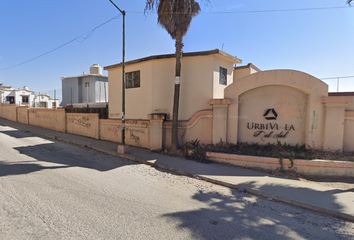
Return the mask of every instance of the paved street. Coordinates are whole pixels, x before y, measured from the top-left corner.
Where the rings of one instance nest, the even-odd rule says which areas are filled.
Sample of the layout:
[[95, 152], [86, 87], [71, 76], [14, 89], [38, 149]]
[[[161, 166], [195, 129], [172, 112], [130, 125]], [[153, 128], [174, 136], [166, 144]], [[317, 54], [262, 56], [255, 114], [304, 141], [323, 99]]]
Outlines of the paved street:
[[183, 176], [173, 174], [113, 156], [63, 143], [43, 139], [16, 129], [0, 125], [0, 239], [212, 239], [354, 239], [354, 224], [338, 219], [264, 198], [251, 195]]

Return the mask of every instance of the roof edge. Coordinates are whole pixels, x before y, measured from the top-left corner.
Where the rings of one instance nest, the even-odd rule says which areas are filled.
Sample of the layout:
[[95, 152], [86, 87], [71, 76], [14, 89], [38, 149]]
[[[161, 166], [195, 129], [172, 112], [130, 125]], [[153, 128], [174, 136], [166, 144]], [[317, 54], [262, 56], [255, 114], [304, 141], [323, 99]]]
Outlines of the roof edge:
[[249, 68], [253, 68], [255, 70], [259, 72], [263, 71], [257, 67], [252, 63], [247, 63], [249, 64], [242, 66], [238, 66], [234, 68], [236, 69]]
[[[219, 49], [214, 49], [214, 50], [195, 52], [191, 52], [183, 53], [183, 57], [205, 56], [216, 54], [219, 54], [234, 61], [236, 63], [240, 63], [243, 61], [242, 60], [223, 51]], [[151, 60], [156, 60], [170, 58], [174, 58], [176, 54], [166, 54], [162, 55], [154, 55], [147, 57], [125, 62], [125, 66], [126, 65], [134, 64]], [[108, 70], [122, 66], [122, 63], [106, 66], [105, 65], [104, 70]]]
[[73, 78], [86, 77], [94, 76], [97, 77], [101, 77], [108, 78], [108, 76], [106, 76], [98, 74], [88, 74], [84, 75], [73, 76], [65, 77], [61, 77], [61, 80]]

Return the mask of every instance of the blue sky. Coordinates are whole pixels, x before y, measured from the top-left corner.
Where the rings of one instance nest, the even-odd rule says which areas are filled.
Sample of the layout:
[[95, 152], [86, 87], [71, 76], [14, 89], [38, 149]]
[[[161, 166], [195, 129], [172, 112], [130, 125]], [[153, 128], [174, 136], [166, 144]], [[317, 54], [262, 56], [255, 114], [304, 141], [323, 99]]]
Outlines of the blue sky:
[[[353, 58], [354, 54], [353, 44], [354, 34], [354, 7], [347, 6], [345, 0], [299, 0], [295, 1], [273, 0], [269, 1], [259, 0], [212, 0], [208, 6], [201, 4], [203, 12], [193, 19], [191, 26], [185, 38], [185, 52], [203, 51], [219, 48], [243, 60], [243, 64], [252, 63], [263, 70], [278, 69], [297, 69], [319, 78], [348, 76], [354, 76]], [[89, 67], [95, 63], [105, 66], [117, 63], [122, 61], [122, 18], [116, 8], [107, 0], [70, 0], [54, 1], [32, 0], [14, 0], [12, 1], [2, 1], [0, 11], [0, 70], [0, 83], [16, 88], [26, 86], [35, 91], [42, 93], [61, 88], [61, 77], [79, 75], [84, 71], [89, 72]], [[171, 53], [175, 51], [174, 42], [165, 30], [157, 24], [157, 15], [154, 11], [144, 16], [145, 0], [135, 0], [129, 1], [115, 0], [116, 5], [127, 12], [126, 21], [126, 61], [153, 55]], [[340, 79], [340, 91], [354, 91], [354, 77]], [[12, 67], [52, 50], [80, 36], [82, 37], [37, 59], [16, 67]], [[336, 91], [336, 79], [326, 81], [330, 86], [330, 91]], [[90, 35], [91, 30], [114, 17], [116, 18], [98, 28]]]

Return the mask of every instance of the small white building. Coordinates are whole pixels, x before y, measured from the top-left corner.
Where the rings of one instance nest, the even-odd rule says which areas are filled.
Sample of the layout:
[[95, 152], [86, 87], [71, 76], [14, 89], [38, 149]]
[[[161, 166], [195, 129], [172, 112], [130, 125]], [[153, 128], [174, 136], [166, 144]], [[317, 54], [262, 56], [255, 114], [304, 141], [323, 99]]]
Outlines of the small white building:
[[90, 67], [90, 74], [83, 73], [82, 75], [70, 77], [62, 77], [62, 101], [61, 105], [64, 107], [75, 104], [82, 103], [87, 103], [85, 104], [93, 103], [97, 103], [108, 102], [108, 77], [102, 75], [102, 68], [98, 64], [94, 64], [94, 65]]
[[13, 89], [12, 87], [0, 86], [0, 103], [3, 104], [16, 104], [19, 106], [26, 106], [30, 107], [32, 104], [35, 96], [34, 92], [29, 90], [25, 85], [22, 89], [18, 88], [17, 90]]
[[55, 108], [59, 107], [59, 99], [54, 99], [49, 96], [51, 95], [45, 94], [39, 94], [41, 95], [36, 95], [32, 104], [31, 107], [36, 108]]

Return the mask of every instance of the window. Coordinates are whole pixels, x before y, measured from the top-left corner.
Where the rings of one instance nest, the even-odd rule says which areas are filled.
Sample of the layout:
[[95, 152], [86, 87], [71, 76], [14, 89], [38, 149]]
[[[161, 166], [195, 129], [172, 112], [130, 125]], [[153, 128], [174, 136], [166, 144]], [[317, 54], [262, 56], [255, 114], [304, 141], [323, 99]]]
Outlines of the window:
[[219, 83], [222, 85], [227, 85], [227, 69], [222, 67], [220, 67], [220, 72]]
[[132, 71], [134, 72], [130, 72], [126, 73], [126, 88], [136, 88], [140, 87], [140, 71]]
[[52, 108], [56, 108], [56, 102], [52, 102]]
[[39, 105], [40, 108], [47, 108], [47, 102], [40, 102]]
[[8, 102], [10, 104], [14, 104], [15, 103], [15, 99], [14, 96], [7, 96], [6, 98], [6, 102]]
[[22, 103], [29, 103], [29, 97], [27, 96], [22, 96]]

